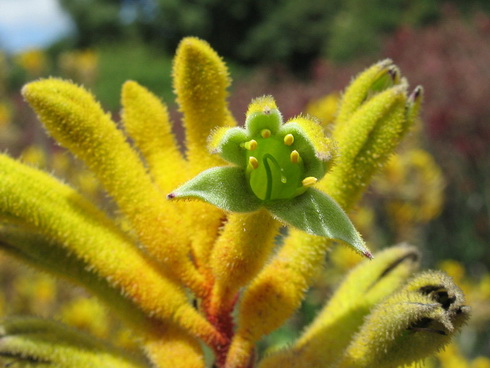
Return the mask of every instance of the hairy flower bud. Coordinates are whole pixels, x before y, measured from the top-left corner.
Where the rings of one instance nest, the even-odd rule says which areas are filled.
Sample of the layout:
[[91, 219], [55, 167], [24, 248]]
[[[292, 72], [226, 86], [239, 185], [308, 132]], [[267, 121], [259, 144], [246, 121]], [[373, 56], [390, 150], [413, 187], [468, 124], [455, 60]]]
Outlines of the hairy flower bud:
[[462, 291], [455, 285], [450, 277], [441, 272], [435, 271], [429, 271], [416, 276], [402, 289], [379, 304], [368, 317], [361, 329], [349, 346], [339, 364], [338, 368], [356, 367], [361, 368], [376, 367], [385, 368], [403, 365], [418, 361], [438, 351], [450, 342], [451, 338], [462, 326], [469, 316], [469, 309], [466, 305]]

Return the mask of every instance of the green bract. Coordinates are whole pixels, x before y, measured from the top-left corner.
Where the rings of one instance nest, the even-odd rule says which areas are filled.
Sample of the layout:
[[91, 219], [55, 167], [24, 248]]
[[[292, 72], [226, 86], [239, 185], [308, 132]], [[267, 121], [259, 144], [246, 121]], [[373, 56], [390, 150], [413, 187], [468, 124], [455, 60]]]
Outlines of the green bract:
[[237, 212], [251, 212], [265, 206], [277, 219], [311, 234], [340, 240], [349, 244], [362, 253], [370, 256], [361, 238], [346, 215], [337, 203], [324, 193], [311, 187], [323, 177], [332, 163], [334, 155], [331, 141], [324, 134], [320, 125], [311, 117], [301, 116], [294, 118], [283, 124], [281, 115], [272, 97], [265, 96], [252, 101], [248, 109], [245, 128], [220, 128], [213, 133], [209, 140], [209, 146], [212, 153], [217, 153], [236, 166], [216, 167], [204, 171], [168, 195], [168, 199], [179, 198], [198, 198], [228, 211]]

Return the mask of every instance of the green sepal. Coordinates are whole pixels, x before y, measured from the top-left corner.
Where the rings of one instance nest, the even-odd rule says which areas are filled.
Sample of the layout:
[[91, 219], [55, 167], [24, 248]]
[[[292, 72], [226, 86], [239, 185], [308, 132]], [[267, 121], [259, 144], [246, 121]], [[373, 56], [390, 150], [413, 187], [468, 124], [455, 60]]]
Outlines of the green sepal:
[[247, 117], [246, 123], [246, 127], [249, 132], [253, 135], [259, 134], [263, 129], [268, 129], [274, 134], [276, 133], [282, 123], [282, 117], [277, 109], [273, 109], [269, 114], [259, 113], [254, 113]]
[[[409, 127], [413, 125], [415, 121], [419, 116], [421, 107], [424, 97], [424, 91], [423, 87], [419, 85], [413, 91], [409, 96], [407, 103], [406, 112], [406, 123]], [[408, 130], [407, 128], [403, 130], [406, 132]]]
[[[388, 59], [385, 59], [373, 65], [362, 72], [354, 78], [344, 93], [339, 108], [337, 115], [336, 122], [337, 130], [339, 124], [342, 125], [351, 118], [360, 106], [368, 100], [368, 98], [373, 96], [375, 91], [382, 92], [389, 83], [384, 83], [384, 81], [389, 80], [391, 72], [394, 66], [392, 60]], [[394, 85], [398, 84], [400, 78], [398, 75], [393, 84]]]
[[271, 96], [263, 96], [253, 100], [249, 106], [246, 116], [245, 129], [253, 136], [259, 134], [264, 129], [270, 130], [272, 134], [276, 134], [283, 122], [281, 114], [277, 108], [274, 98]]
[[304, 177], [312, 176], [320, 180], [325, 174], [327, 165], [327, 161], [320, 159], [317, 155], [314, 147], [308, 135], [301, 126], [293, 121], [283, 124], [278, 134], [283, 137], [291, 133], [294, 137], [294, 144], [290, 147], [300, 152], [304, 166]]
[[33, 317], [15, 317], [4, 320], [0, 325], [0, 356], [14, 361], [16, 366], [22, 367], [79, 368], [107, 367], [130, 368], [139, 368], [150, 367], [143, 358], [135, 358], [119, 350], [100, 340], [74, 329], [55, 322]]
[[252, 212], [258, 210], [262, 204], [260, 200], [251, 192], [246, 178], [244, 169], [240, 167], [215, 167], [204, 171], [178, 188], [167, 196], [168, 199], [191, 198], [199, 199], [209, 203], [227, 211], [236, 212]]
[[[236, 127], [232, 128], [225, 128], [226, 132], [219, 137], [219, 141], [217, 142], [215, 147], [212, 147], [211, 153], [217, 153], [226, 160], [239, 166], [245, 167], [246, 165], [245, 149], [242, 146], [242, 144], [250, 140], [248, 132], [242, 128]], [[213, 136], [211, 136], [209, 141], [213, 141]]]
[[356, 251], [372, 259], [372, 257], [363, 240], [348, 217], [338, 204], [327, 195], [311, 187], [303, 194], [292, 199], [272, 201], [265, 205], [275, 217], [288, 224], [310, 234], [325, 237], [343, 242], [351, 246]]
[[389, 65], [385, 68], [381, 69], [379, 73], [379, 77], [373, 81], [367, 93], [368, 97], [376, 93], [381, 92], [385, 90], [394, 86], [395, 85], [400, 83], [401, 76], [400, 71], [395, 65]]

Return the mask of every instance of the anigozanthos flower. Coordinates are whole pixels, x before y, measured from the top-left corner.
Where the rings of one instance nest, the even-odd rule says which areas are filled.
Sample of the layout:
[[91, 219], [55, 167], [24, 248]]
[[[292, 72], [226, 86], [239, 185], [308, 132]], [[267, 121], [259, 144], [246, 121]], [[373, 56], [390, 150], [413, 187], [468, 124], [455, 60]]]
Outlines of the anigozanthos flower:
[[335, 158], [335, 149], [331, 140], [324, 135], [322, 128], [314, 118], [306, 116], [298, 116], [283, 124], [282, 117], [273, 98], [269, 95], [255, 100], [250, 104], [246, 117], [245, 128], [238, 127], [217, 129], [209, 140], [210, 150], [235, 165], [231, 166], [215, 167], [204, 171], [168, 195], [168, 198], [199, 198], [227, 211], [238, 212], [252, 212], [264, 207], [277, 219], [311, 234], [343, 241], [364, 255], [372, 257], [362, 239], [342, 209], [326, 194], [314, 188], [318, 180], [322, 179]]
[[[180, 150], [172, 133], [167, 107], [147, 89], [129, 80], [122, 89], [122, 129], [105, 113], [90, 93], [73, 83], [51, 78], [30, 83], [22, 89], [25, 97], [51, 135], [84, 162], [119, 208], [115, 220], [74, 189], [42, 171], [0, 154], [0, 248], [28, 263], [82, 285], [111, 308], [135, 334], [148, 359], [137, 360], [74, 331], [40, 319], [8, 319], [1, 323], [0, 354], [18, 359], [20, 363], [42, 362], [45, 366], [62, 368], [88, 366], [205, 368], [202, 341], [214, 351], [216, 368], [252, 368], [256, 342], [285, 322], [299, 306], [322, 264], [329, 248], [339, 240], [370, 257], [361, 238], [344, 212], [352, 209], [376, 171], [384, 163], [414, 121], [421, 101], [421, 88], [408, 95], [406, 82], [391, 61], [380, 62], [359, 75], [343, 95], [332, 133], [334, 144], [313, 117], [299, 116], [284, 123], [272, 96], [251, 101], [244, 128], [238, 128], [227, 107], [227, 91], [230, 81], [225, 64], [208, 44], [194, 37], [182, 40], [174, 60], [174, 85], [186, 132], [186, 155]], [[382, 350], [399, 351], [402, 342], [419, 344], [412, 351], [416, 358], [428, 353], [423, 334], [444, 331], [448, 335], [432, 347], [441, 347], [457, 329], [466, 311], [460, 294], [444, 276], [427, 273], [404, 287], [402, 283], [418, 265], [418, 254], [412, 247], [397, 247], [379, 255], [373, 262], [367, 260], [351, 274], [303, 337], [288, 351], [261, 360], [264, 368], [286, 359], [289, 366], [308, 367], [327, 360], [320, 350], [324, 343], [337, 352], [328, 356], [346, 366], [389, 360]], [[393, 312], [380, 337], [373, 328], [388, 310]], [[293, 225], [281, 245], [276, 242], [281, 224]], [[196, 197], [205, 201], [167, 201], [164, 195], [178, 186], [170, 198]], [[364, 346], [374, 346], [381, 337], [384, 348], [365, 352]], [[414, 359], [403, 353], [397, 357], [401, 365]], [[412, 300], [426, 305], [422, 311]], [[393, 292], [403, 286], [403, 293]]]

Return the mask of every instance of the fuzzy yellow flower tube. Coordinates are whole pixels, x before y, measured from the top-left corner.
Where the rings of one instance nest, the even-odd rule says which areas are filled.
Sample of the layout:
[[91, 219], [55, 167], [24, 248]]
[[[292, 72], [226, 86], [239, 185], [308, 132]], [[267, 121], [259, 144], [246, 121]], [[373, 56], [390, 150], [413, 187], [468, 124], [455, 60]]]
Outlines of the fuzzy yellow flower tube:
[[262, 210], [249, 214], [236, 214], [230, 215], [228, 221], [214, 247], [211, 259], [211, 266], [215, 280], [210, 308], [213, 315], [218, 315], [220, 311], [226, 311], [230, 309], [239, 289], [250, 282], [267, 260], [270, 255], [280, 224], [270, 216], [268, 212]]
[[[155, 182], [164, 194], [179, 185], [189, 178], [191, 166], [181, 153], [172, 132], [167, 107], [154, 95], [144, 87], [133, 81], [124, 83], [122, 93], [123, 119], [125, 130], [134, 141], [141, 153]], [[183, 205], [177, 204], [171, 210], [175, 218], [179, 217], [182, 228], [189, 228], [192, 224], [193, 217], [198, 216], [203, 220], [193, 225], [200, 229], [191, 235], [185, 235], [192, 240], [192, 252], [196, 265], [202, 269], [208, 264], [209, 257], [215, 237], [224, 215], [220, 210], [203, 203], [194, 202]]]
[[[174, 324], [153, 318], [148, 317], [135, 302], [125, 296], [105, 279], [101, 278], [93, 272], [87, 270], [88, 265], [71, 254], [67, 254], [67, 250], [52, 241], [48, 241], [38, 234], [32, 233], [26, 229], [13, 226], [5, 226], [0, 228], [0, 248], [31, 265], [83, 286], [105, 304], [109, 308], [117, 305], [115, 312], [138, 337], [144, 343], [144, 350], [151, 360], [162, 366], [183, 367], [201, 367], [203, 363], [202, 353], [197, 339]], [[101, 329], [105, 320], [100, 321], [96, 319], [92, 311], [89, 311], [90, 324], [95, 324], [95, 328]], [[72, 320], [80, 317], [73, 315], [73, 307], [65, 311], [64, 323], [67, 319]], [[78, 309], [82, 306], [78, 300], [71, 306]], [[65, 259], [61, 263], [59, 259]]]
[[390, 59], [386, 59], [373, 65], [355, 77], [355, 83], [351, 83], [343, 94], [342, 101], [337, 113], [335, 120], [335, 129], [341, 132], [354, 113], [371, 95], [392, 85], [400, 83], [400, 76], [398, 68], [394, 65]]
[[217, 337], [213, 328], [188, 304], [184, 291], [160, 271], [157, 265], [135, 247], [126, 235], [119, 230], [111, 221], [75, 191], [47, 174], [19, 163], [4, 155], [0, 155], [0, 218], [10, 222], [31, 228], [60, 243], [79, 258], [87, 262], [96, 274], [111, 281], [117, 287], [148, 313], [167, 320], [173, 320], [195, 333], [207, 338]]
[[2, 356], [18, 357], [20, 361], [30, 361], [30, 366], [42, 364], [52, 367], [66, 368], [75, 367], [109, 367], [132, 368], [145, 368], [145, 363], [143, 359], [134, 357], [121, 351], [106, 343], [85, 334], [81, 334], [71, 328], [62, 325], [51, 321], [39, 319], [32, 317], [25, 318], [17, 317], [2, 323], [0, 350]]
[[187, 368], [205, 368], [204, 355], [198, 340], [173, 324], [153, 324], [153, 330], [144, 337], [144, 350], [155, 366], [160, 367]]
[[171, 124], [166, 105], [161, 102], [158, 98], [144, 87], [133, 81], [128, 81], [123, 85], [121, 102], [123, 109], [122, 118], [126, 132], [131, 137], [142, 154], [149, 168], [150, 174], [154, 177], [156, 182], [163, 192], [167, 192], [183, 182], [187, 175], [188, 165], [180, 151], [172, 131]]
[[339, 109], [339, 115], [333, 130], [333, 136], [339, 147], [339, 158], [337, 164], [325, 178], [319, 184], [321, 188], [334, 197], [344, 209], [349, 210], [358, 200], [373, 176], [384, 164], [395, 148], [413, 125], [421, 106], [423, 91], [421, 87], [416, 87], [410, 95], [407, 94], [407, 81], [399, 76], [398, 69], [392, 65], [390, 61], [386, 60], [373, 66], [362, 73], [347, 90], [341, 102]]
[[[68, 82], [55, 79], [50, 79], [31, 83], [24, 87], [23, 92], [26, 99], [37, 112], [45, 126], [57, 141], [69, 148], [72, 152], [85, 162], [116, 201], [124, 214], [129, 219], [145, 247], [172, 272], [181, 277], [188, 286], [196, 290], [203, 288], [203, 280], [195, 269], [187, 256], [189, 250], [186, 246], [185, 235], [180, 226], [174, 226], [169, 217], [162, 214], [175, 211], [175, 207], [169, 205], [165, 200], [163, 194], [153, 182], [135, 152], [128, 144], [122, 133], [117, 129], [115, 124], [87, 91]], [[174, 221], [179, 221], [177, 216]]]
[[[227, 67], [219, 55], [212, 49], [208, 43], [193, 37], [187, 37], [181, 41], [177, 49], [173, 65], [174, 87], [180, 110], [183, 114], [182, 122], [186, 132], [185, 138], [186, 156], [189, 162], [188, 171], [186, 179], [210, 167], [222, 164], [223, 160], [217, 156], [209, 155], [207, 148], [208, 138], [212, 131], [220, 127], [237, 125], [227, 108], [228, 88], [231, 82]], [[209, 263], [212, 249], [216, 236], [225, 216], [220, 209], [201, 202], [195, 202], [187, 206], [190, 219], [197, 218], [201, 220], [193, 224], [196, 229], [191, 236], [193, 256], [199, 269], [209, 278], [211, 273]]]
[[261, 337], [268, 334], [281, 326], [299, 306], [304, 297], [305, 292], [324, 259], [324, 253], [319, 249], [324, 248], [325, 241], [322, 237], [308, 235], [298, 242], [291, 241], [291, 237], [286, 238], [285, 243], [278, 253], [253, 281], [244, 294], [240, 306], [237, 333], [230, 350], [229, 361], [230, 366], [240, 366], [241, 362], [249, 356], [250, 350]]
[[231, 83], [226, 66], [217, 53], [206, 43], [196, 38], [189, 37], [181, 41], [177, 50], [173, 68], [174, 86], [177, 96], [177, 101], [184, 116], [183, 123], [186, 130], [186, 139], [187, 155], [195, 174], [202, 170], [223, 163], [219, 157], [209, 155], [207, 149], [207, 140], [212, 131], [221, 126], [232, 126], [236, 124], [227, 108], [227, 89]]

